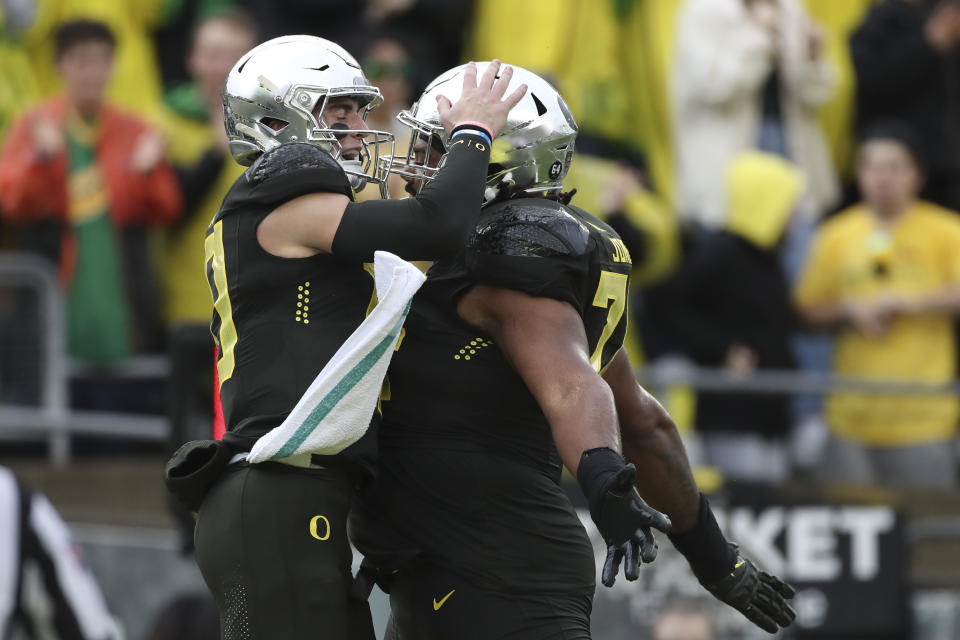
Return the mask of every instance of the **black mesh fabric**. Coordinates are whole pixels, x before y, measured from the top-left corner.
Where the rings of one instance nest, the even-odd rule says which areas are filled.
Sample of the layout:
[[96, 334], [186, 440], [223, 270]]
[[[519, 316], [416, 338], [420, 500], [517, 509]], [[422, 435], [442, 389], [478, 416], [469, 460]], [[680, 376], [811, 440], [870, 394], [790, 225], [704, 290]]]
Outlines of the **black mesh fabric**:
[[468, 243], [470, 249], [479, 253], [514, 256], [547, 257], [570, 255], [582, 255], [586, 250], [589, 233], [582, 223], [576, 220], [558, 204], [548, 201], [520, 200], [496, 206], [496, 214], [480, 223]]

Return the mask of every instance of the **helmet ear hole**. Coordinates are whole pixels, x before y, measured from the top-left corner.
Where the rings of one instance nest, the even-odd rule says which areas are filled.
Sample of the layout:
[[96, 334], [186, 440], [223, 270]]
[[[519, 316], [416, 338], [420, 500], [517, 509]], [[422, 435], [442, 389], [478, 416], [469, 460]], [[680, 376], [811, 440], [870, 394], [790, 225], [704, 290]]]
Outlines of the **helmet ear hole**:
[[289, 124], [288, 122], [277, 118], [269, 117], [263, 117], [258, 121], [265, 126], [276, 132], [278, 132], [287, 127]]

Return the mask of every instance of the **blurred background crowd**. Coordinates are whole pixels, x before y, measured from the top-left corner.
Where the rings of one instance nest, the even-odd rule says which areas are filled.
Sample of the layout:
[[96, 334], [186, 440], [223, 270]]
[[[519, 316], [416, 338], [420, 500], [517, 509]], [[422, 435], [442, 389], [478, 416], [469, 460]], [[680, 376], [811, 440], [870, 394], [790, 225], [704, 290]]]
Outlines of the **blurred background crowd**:
[[[395, 118], [439, 72], [464, 61], [498, 58], [548, 77], [565, 96], [581, 128], [567, 185], [578, 190], [573, 202], [607, 220], [621, 235], [633, 258], [630, 348], [639, 375], [678, 419], [704, 490], [760, 486], [861, 487], [841, 500], [887, 504], [901, 511], [923, 504], [946, 528], [938, 540], [959, 546], [957, 357], [960, 295], [960, 2], [953, 0], [209, 0], [0, 0], [0, 450], [3, 461], [43, 485], [57, 486], [42, 461], [122, 459], [118, 478], [132, 478], [130, 455], [158, 455], [190, 438], [209, 437], [212, 414], [211, 295], [203, 274], [205, 229], [230, 185], [243, 172], [227, 152], [219, 95], [226, 74], [241, 55], [257, 43], [282, 34], [307, 33], [335, 40], [354, 54], [385, 100], [367, 124], [396, 133], [400, 150], [408, 136]], [[648, 622], [649, 638], [705, 640], [720, 632], [698, 607], [683, 604]], [[912, 582], [960, 590], [960, 549], [953, 548], [944, 577], [912, 566]], [[960, 596], [945, 610], [960, 635]], [[804, 637], [896, 638], [862, 632]]]

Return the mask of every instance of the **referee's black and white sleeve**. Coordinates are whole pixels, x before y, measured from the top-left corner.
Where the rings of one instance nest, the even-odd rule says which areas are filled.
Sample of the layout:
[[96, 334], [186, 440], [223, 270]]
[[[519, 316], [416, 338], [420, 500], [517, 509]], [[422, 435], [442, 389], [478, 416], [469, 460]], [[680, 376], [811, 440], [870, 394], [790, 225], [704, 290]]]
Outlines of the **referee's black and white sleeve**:
[[22, 487], [8, 469], [0, 467], [0, 638], [6, 637], [14, 620], [25, 622], [29, 637], [41, 640], [111, 640], [117, 637], [116, 626], [108, 611], [101, 592], [93, 576], [84, 564], [68, 528], [45, 496]]

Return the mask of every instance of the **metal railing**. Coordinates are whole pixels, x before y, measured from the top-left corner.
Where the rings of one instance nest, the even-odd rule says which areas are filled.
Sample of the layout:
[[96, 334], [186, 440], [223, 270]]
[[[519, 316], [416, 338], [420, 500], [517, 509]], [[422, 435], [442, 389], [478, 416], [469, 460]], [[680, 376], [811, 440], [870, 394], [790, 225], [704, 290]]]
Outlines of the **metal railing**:
[[905, 380], [872, 380], [840, 376], [824, 373], [788, 370], [760, 369], [748, 374], [737, 374], [721, 369], [699, 367], [678, 359], [664, 362], [651, 365], [637, 372], [638, 380], [652, 391], [660, 391], [681, 386], [700, 391], [761, 393], [798, 395], [823, 395], [836, 392], [858, 392], [881, 395], [960, 395], [960, 380], [944, 384], [934, 384]]
[[[38, 336], [42, 356], [39, 406], [0, 404], [0, 437], [28, 438], [42, 436], [48, 440], [51, 460], [56, 464], [63, 464], [69, 459], [71, 434], [85, 434], [132, 439], [160, 441], [168, 437], [170, 427], [168, 419], [163, 416], [96, 411], [70, 410], [67, 389], [70, 378], [105, 373], [68, 360], [65, 343], [64, 298], [54, 269], [49, 262], [35, 255], [17, 252], [0, 253], [0, 287], [27, 287], [37, 294], [39, 319]], [[926, 384], [909, 381], [882, 381], [854, 379], [827, 374], [797, 371], [761, 370], [745, 375], [732, 373], [719, 369], [700, 368], [681, 360], [670, 360], [640, 369], [638, 379], [658, 395], [671, 388], [684, 387], [702, 391], [822, 395], [840, 390], [877, 394], [939, 395], [960, 393], [960, 383]], [[161, 356], [137, 356], [106, 372], [120, 379], [141, 378], [164, 379], [170, 375], [169, 359]]]
[[[50, 461], [57, 466], [69, 461], [71, 434], [84, 434], [158, 441], [166, 439], [169, 433], [168, 419], [163, 416], [96, 411], [73, 410], [69, 408], [68, 390], [69, 378], [88, 375], [92, 370], [68, 360], [65, 343], [64, 300], [55, 270], [48, 261], [33, 254], [17, 252], [0, 252], [0, 287], [26, 287], [37, 295], [39, 324], [37, 331], [42, 362], [39, 406], [0, 404], [0, 437], [21, 439], [44, 438], [48, 441]], [[147, 356], [133, 358], [108, 373], [119, 378], [165, 378], [169, 373], [169, 363], [165, 357]]]

